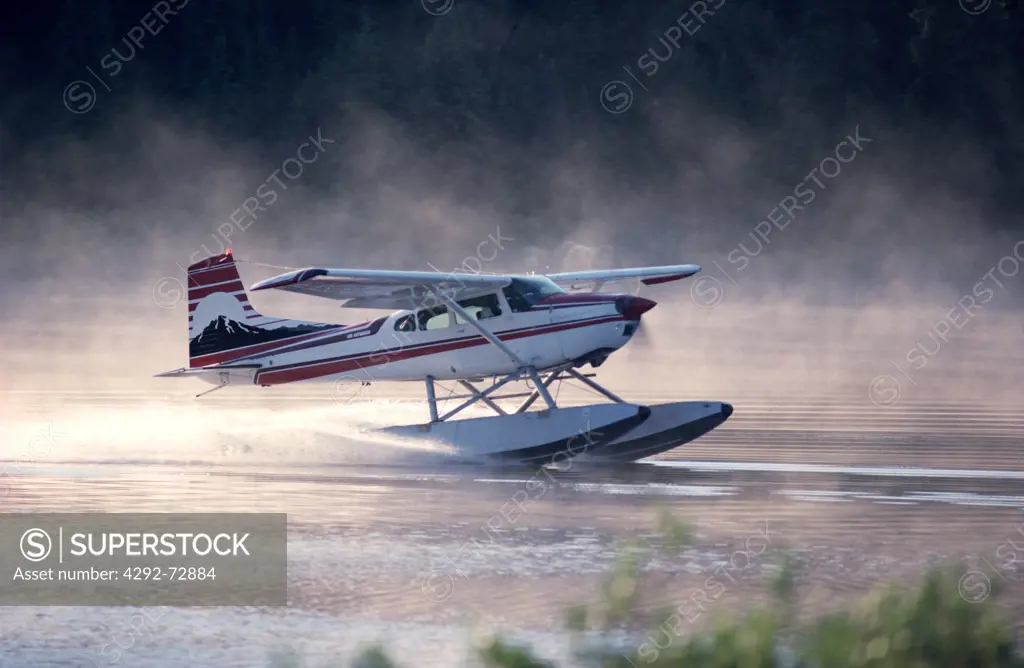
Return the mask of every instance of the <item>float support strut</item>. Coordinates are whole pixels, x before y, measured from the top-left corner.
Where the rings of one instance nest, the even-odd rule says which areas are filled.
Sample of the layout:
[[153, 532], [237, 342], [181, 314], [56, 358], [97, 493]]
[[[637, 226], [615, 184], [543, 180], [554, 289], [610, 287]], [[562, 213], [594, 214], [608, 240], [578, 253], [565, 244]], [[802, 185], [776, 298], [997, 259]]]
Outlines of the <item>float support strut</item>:
[[428, 374], [425, 379], [427, 396], [430, 414], [430, 419], [431, 423], [438, 422], [439, 420], [434, 385], [434, 377]]

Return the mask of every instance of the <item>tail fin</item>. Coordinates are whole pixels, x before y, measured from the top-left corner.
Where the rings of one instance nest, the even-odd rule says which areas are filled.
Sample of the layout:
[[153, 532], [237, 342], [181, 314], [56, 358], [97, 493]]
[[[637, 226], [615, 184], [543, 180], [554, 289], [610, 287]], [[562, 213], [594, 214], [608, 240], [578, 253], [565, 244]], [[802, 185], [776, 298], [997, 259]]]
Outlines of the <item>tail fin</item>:
[[225, 253], [207, 258], [188, 267], [189, 368], [194, 368], [266, 356], [279, 349], [341, 326], [320, 323], [268, 317], [260, 314], [251, 306], [229, 248]]

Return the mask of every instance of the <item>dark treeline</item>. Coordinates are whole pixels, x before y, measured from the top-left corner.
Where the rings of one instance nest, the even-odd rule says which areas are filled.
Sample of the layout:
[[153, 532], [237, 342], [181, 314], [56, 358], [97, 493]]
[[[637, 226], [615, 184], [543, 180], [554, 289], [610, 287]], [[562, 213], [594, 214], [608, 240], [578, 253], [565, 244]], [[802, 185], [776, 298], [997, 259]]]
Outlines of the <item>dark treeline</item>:
[[[717, 0], [653, 3], [592, 0], [513, 2], [509, 0], [455, 0], [444, 14], [432, 15], [419, 0], [362, 1], [174, 0], [156, 4], [114, 0], [10, 3], [0, 50], [3, 60], [2, 135], [8, 168], [19, 152], [72, 138], [101, 137], [139, 105], [227, 140], [256, 141], [269, 152], [291, 146], [318, 126], [355, 129], [368, 110], [391, 119], [422, 149], [453, 153], [482, 170], [497, 169], [512, 186], [533, 176], [503, 150], [513, 146], [542, 161], [585, 143], [594, 159], [618, 164], [624, 178], [652, 178], [666, 161], [686, 161], [687, 155], [664, 155], [660, 142], [667, 110], [699, 104], [700, 114], [771, 141], [764, 157], [764, 173], [789, 178], [807, 167], [801, 159], [870, 120], [941, 154], [943, 137], [967, 138], [990, 158], [996, 180], [989, 184], [991, 205], [1004, 211], [1020, 204], [1023, 40], [1021, 11], [1001, 0], [912, 0], [853, 2], [838, 0]], [[628, 113], [612, 115], [602, 106], [601, 88], [614, 79], [629, 83], [636, 96]], [[75, 79], [87, 82], [97, 90], [96, 107], [87, 113], [70, 113], [61, 94]], [[425, 0], [426, 8], [440, 13], [446, 3]], [[625, 67], [648, 87], [642, 91]], [[648, 77], [654, 57], [659, 69]]]

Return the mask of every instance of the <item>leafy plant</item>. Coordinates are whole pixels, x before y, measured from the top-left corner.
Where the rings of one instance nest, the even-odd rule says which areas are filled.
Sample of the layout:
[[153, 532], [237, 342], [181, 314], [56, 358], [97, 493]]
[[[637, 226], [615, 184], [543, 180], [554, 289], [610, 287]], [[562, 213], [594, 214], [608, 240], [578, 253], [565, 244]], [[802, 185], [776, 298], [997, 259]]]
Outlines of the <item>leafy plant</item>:
[[[666, 610], [654, 618], [659, 622], [644, 643], [628, 651], [602, 644], [585, 646], [576, 653], [580, 662], [604, 668], [872, 668], [1024, 668], [1024, 661], [1016, 645], [1012, 626], [993, 604], [1000, 591], [964, 585], [973, 574], [952, 568], [930, 570], [917, 587], [883, 585], [848, 609], [799, 625], [796, 590], [800, 574], [793, 553], [779, 550], [773, 602], [734, 618], [719, 617], [710, 630], [686, 633], [678, 613]], [[633, 629], [645, 620], [637, 605], [644, 580], [643, 566], [654, 550], [636, 540], [625, 543], [610, 573], [600, 587], [601, 597], [595, 604], [574, 606], [566, 612], [566, 627], [574, 639], [588, 627], [604, 631], [621, 622]], [[536, 657], [530, 648], [509, 642], [491, 633], [476, 644], [476, 656], [485, 668], [555, 668], [554, 664]], [[658, 520], [664, 552], [678, 555], [693, 537], [689, 526], [664, 514]], [[367, 650], [354, 664], [356, 668], [396, 668], [379, 646]], [[274, 668], [300, 668], [301, 657], [291, 652], [276, 656]]]

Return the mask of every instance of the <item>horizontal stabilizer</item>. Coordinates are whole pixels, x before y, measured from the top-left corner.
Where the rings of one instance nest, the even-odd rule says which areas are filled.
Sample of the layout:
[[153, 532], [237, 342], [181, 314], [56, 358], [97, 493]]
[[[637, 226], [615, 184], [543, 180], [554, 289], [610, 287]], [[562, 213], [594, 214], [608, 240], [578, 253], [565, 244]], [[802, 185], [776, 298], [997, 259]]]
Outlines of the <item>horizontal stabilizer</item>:
[[260, 369], [263, 365], [255, 364], [239, 364], [235, 365], [213, 366], [193, 368], [181, 368], [156, 374], [153, 377], [195, 377], [215, 372], [250, 369]]

